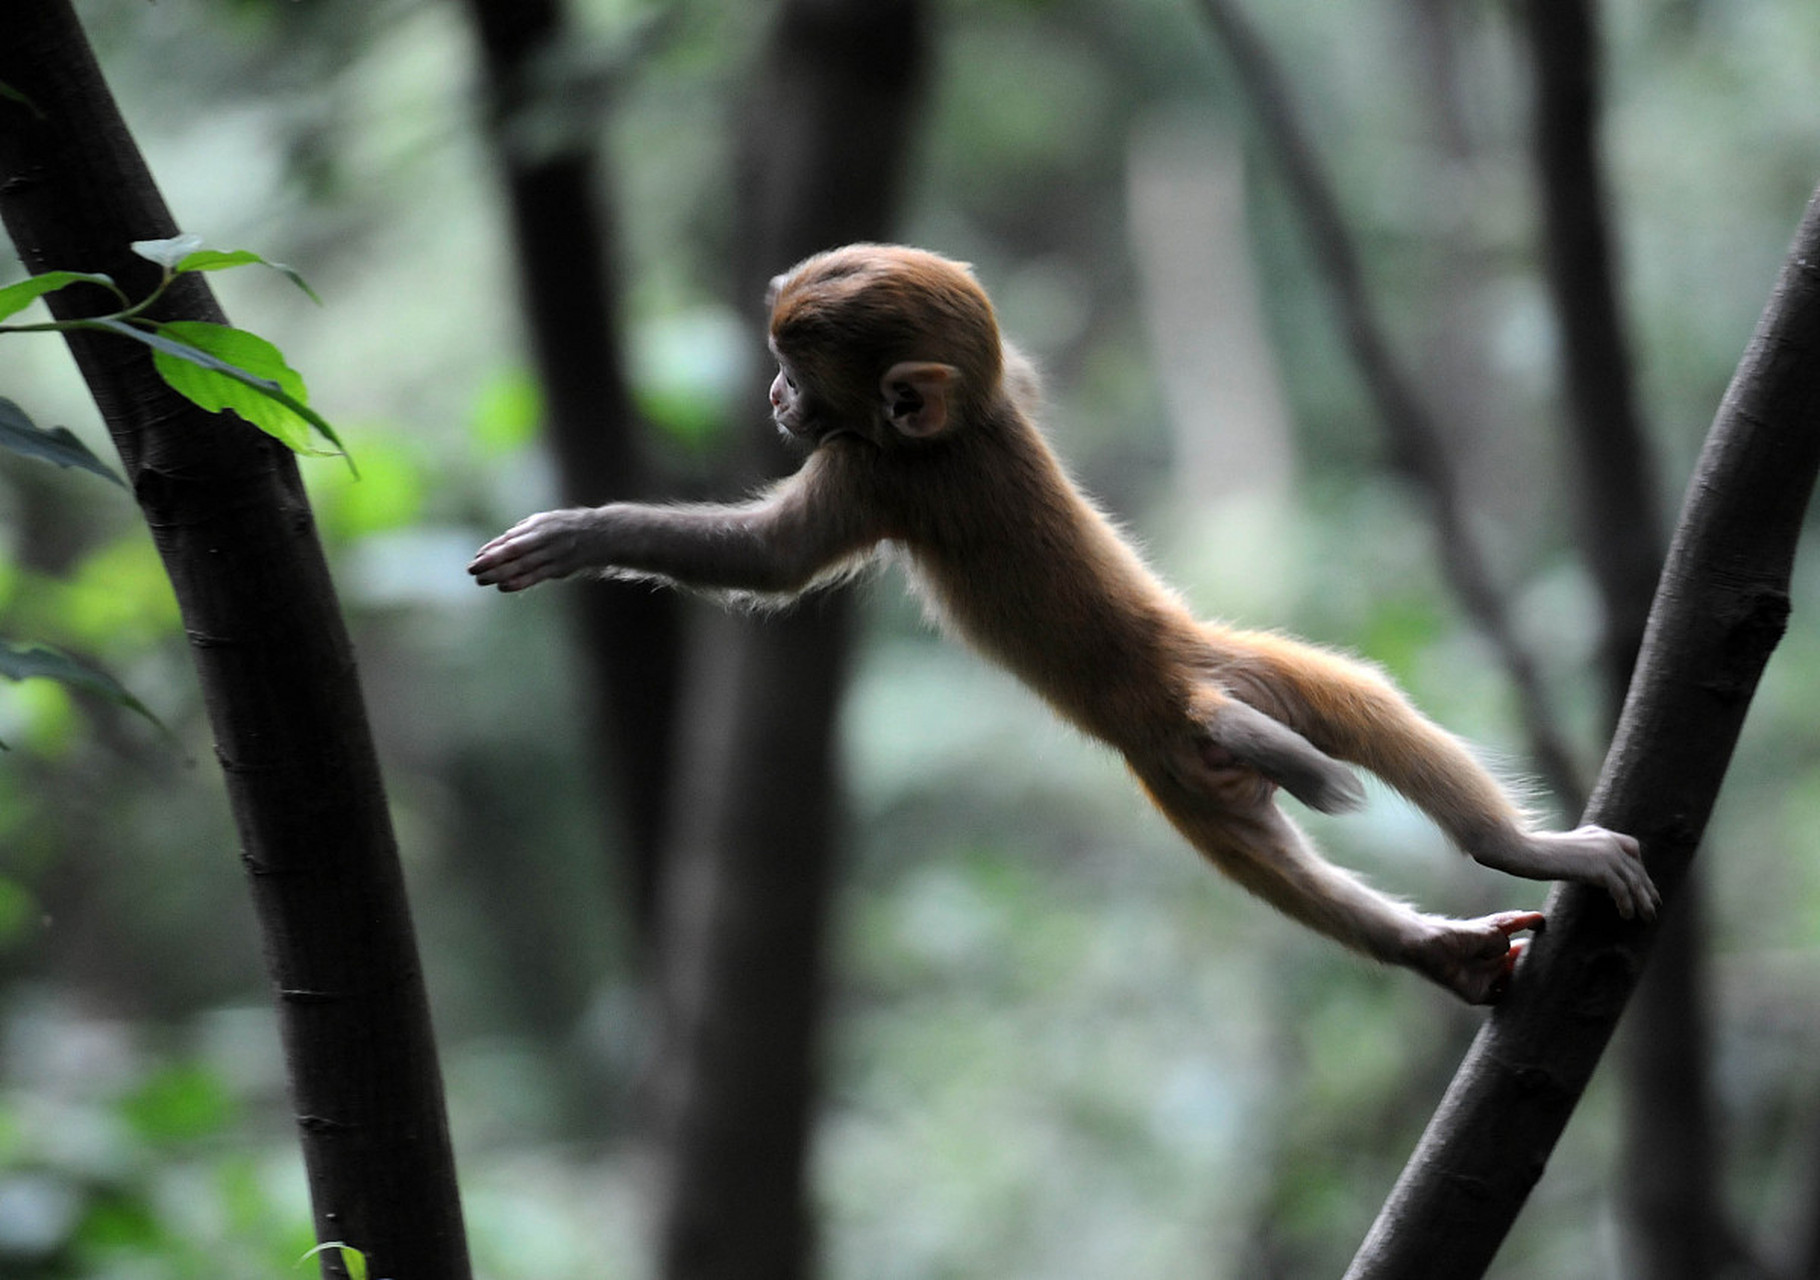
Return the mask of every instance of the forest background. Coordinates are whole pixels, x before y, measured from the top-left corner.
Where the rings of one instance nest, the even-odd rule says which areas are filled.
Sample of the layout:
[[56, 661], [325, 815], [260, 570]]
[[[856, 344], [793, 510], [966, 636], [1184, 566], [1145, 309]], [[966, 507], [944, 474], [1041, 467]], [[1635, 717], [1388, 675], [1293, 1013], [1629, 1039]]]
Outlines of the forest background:
[[[80, 11], [122, 108], [184, 230], [298, 267], [326, 304], [315, 309], [280, 278], [221, 277], [229, 313], [281, 345], [361, 467], [309, 460], [304, 469], [354, 632], [425, 953], [477, 1270], [494, 1277], [650, 1275], [652, 1005], [638, 930], [629, 797], [606, 783], [566, 586], [510, 600], [474, 590], [461, 569], [480, 540], [556, 497], [468, 12], [421, 1], [185, 4], [92, 0]], [[1026, 692], [928, 631], [890, 569], [862, 587], [839, 726], [836, 860], [810, 1187], [828, 1276], [1338, 1275], [1386, 1192], [1479, 1017], [1405, 975], [1362, 966], [1211, 876], [1145, 808], [1114, 760], [1055, 725]], [[1439, 566], [1426, 496], [1399, 471], [1339, 332], [1325, 279], [1221, 49], [1190, 5], [976, 2], [931, 7], [929, 61], [890, 234], [973, 261], [1015, 337], [1048, 369], [1051, 432], [1079, 475], [1205, 613], [1289, 628], [1372, 656], [1439, 718], [1520, 770], [1534, 769], [1504, 663], [1462, 612]], [[0, 1121], [0, 1254], [10, 1275], [283, 1274], [313, 1241], [259, 945], [197, 687], [169, 585], [130, 502], [92, 479], [0, 453], [0, 636], [53, 642], [114, 671], [171, 731], [42, 679], [0, 689]], [[1562, 443], [1559, 341], [1543, 273], [1523, 34], [1503, 7], [1412, 0], [1357, 10], [1294, 1], [1258, 15], [1338, 190], [1391, 338], [1444, 425], [1473, 528], [1582, 769], [1596, 762], [1606, 727], [1599, 600], [1573, 535], [1574, 453]], [[1670, 513], [1820, 168], [1820, 17], [1791, 0], [1606, 4], [1602, 137], [1618, 267], [1659, 503]], [[793, 78], [768, 41], [769, 6], [573, 4], [555, 115], [529, 116], [531, 151], [593, 139], [628, 380], [659, 492], [722, 493], [741, 439], [767, 431], [741, 259], [740, 174], [751, 87]], [[1707, 844], [1698, 967], [1675, 1041], [1701, 1048], [1728, 1266], [1803, 1275], [1820, 1209], [1820, 880], [1809, 852], [1820, 815], [1820, 641], [1807, 621], [1820, 569], [1798, 562], [1793, 623], [1759, 694]], [[1625, 1226], [1626, 1077], [1616, 1056], [1599, 1077], [1492, 1274], [1602, 1277], [1643, 1273]], [[1404, 806], [1380, 794], [1365, 815], [1312, 824], [1337, 857], [1432, 908], [1464, 913], [1539, 903], [1542, 891], [1468, 867]], [[0, 393], [109, 450], [82, 382], [57, 341], [18, 336], [0, 345]]]

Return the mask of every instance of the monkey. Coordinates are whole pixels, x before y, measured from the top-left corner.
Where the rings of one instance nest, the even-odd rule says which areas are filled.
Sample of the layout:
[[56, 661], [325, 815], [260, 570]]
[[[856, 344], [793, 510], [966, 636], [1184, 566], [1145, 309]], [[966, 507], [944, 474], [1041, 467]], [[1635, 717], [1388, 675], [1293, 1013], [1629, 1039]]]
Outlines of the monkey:
[[776, 430], [807, 451], [799, 470], [748, 501], [728, 504], [613, 504], [532, 514], [480, 548], [468, 568], [478, 584], [510, 592], [581, 572], [784, 601], [853, 573], [886, 546], [898, 553], [934, 621], [1019, 677], [1064, 720], [1118, 750], [1143, 791], [1181, 835], [1220, 871], [1292, 918], [1378, 961], [1407, 967], [1475, 1005], [1499, 999], [1543, 914], [1519, 909], [1466, 920], [1424, 913], [1325, 859], [1276, 799], [1279, 788], [1317, 812], [1355, 810], [1365, 795], [1353, 765], [1370, 771], [1425, 812], [1459, 848], [1481, 865], [1527, 878], [1572, 880], [1606, 889], [1621, 917], [1653, 918], [1660, 901], [1635, 838], [1590, 825], [1566, 832], [1541, 832], [1462, 742], [1423, 716], [1379, 669], [1363, 661], [1283, 634], [1199, 620], [1070, 477], [1032, 418], [1036, 378], [1027, 360], [1001, 337], [993, 305], [967, 265], [917, 248], [859, 243], [813, 255], [770, 282], [769, 345], [778, 369], [768, 395]]

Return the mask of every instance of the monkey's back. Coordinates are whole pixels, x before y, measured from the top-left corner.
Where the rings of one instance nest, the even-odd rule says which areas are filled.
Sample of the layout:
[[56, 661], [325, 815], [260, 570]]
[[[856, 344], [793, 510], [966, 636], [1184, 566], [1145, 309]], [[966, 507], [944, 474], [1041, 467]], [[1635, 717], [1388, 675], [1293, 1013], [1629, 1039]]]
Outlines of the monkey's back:
[[919, 593], [938, 622], [1016, 674], [1079, 727], [1124, 750], [1142, 749], [1155, 734], [1171, 732], [1184, 710], [1196, 669], [1205, 669], [1207, 650], [1202, 628], [1113, 525], [1074, 485], [1035, 427], [1020, 416], [927, 451], [898, 472], [893, 538], [908, 552]]

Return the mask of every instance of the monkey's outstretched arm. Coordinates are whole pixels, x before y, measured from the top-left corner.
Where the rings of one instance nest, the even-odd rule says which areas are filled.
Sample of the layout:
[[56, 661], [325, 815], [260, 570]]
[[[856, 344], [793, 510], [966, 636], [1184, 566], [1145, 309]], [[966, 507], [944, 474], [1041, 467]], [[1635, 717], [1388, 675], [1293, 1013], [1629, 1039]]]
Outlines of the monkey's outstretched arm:
[[530, 516], [483, 546], [468, 567], [479, 583], [510, 592], [580, 572], [658, 578], [695, 587], [787, 594], [802, 590], [829, 568], [873, 546], [883, 534], [868, 525], [861, 510], [818, 501], [818, 494], [831, 482], [829, 453], [821, 450], [800, 470], [754, 502], [732, 505], [652, 505], [623, 503], [549, 511]]

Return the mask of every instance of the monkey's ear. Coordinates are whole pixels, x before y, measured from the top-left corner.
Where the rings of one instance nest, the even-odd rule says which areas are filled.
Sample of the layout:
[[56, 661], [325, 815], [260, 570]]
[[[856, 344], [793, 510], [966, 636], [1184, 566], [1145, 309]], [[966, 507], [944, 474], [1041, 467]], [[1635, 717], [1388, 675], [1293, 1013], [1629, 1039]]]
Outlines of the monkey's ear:
[[905, 361], [892, 366], [884, 375], [880, 385], [887, 419], [895, 429], [907, 436], [918, 438], [933, 437], [949, 425], [952, 390], [959, 376], [958, 368], [943, 363]]

